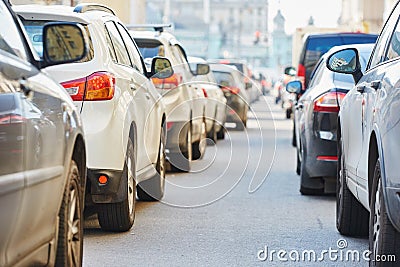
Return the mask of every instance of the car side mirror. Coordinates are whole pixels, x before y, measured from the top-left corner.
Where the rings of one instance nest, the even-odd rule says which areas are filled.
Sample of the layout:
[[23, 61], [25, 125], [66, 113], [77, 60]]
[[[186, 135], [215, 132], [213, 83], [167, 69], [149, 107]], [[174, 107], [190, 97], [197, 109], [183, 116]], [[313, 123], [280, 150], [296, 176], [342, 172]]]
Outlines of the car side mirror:
[[252, 83], [250, 82], [246, 82], [245, 85], [245, 89], [247, 90], [251, 88], [252, 88]]
[[202, 63], [198, 63], [196, 69], [196, 75], [205, 75], [209, 73], [210, 71], [210, 66], [207, 64]]
[[356, 83], [361, 79], [362, 75], [358, 52], [356, 48], [347, 48], [349, 49], [344, 49], [336, 52], [329, 56], [326, 62], [326, 65], [328, 69], [334, 72], [353, 75], [353, 77]]
[[171, 63], [168, 58], [160, 57], [155, 57], [152, 59], [151, 68], [151, 72], [150, 74], [151, 78], [165, 79], [171, 77], [174, 73]]
[[59, 22], [54, 23], [48, 23], [44, 25], [43, 32], [43, 53], [44, 65], [47, 66], [76, 62], [81, 60], [87, 56], [89, 50], [86, 31], [79, 23]]
[[229, 81], [223, 80], [221, 80], [218, 85], [220, 88], [229, 87], [230, 85]]
[[296, 74], [296, 69], [294, 67], [290, 66], [291, 67], [286, 67], [284, 71], [284, 74], [291, 76], [295, 76]]
[[300, 94], [303, 88], [302, 83], [301, 81], [297, 80], [296, 81], [292, 81], [288, 83], [287, 83], [286, 87], [286, 91], [290, 93]]

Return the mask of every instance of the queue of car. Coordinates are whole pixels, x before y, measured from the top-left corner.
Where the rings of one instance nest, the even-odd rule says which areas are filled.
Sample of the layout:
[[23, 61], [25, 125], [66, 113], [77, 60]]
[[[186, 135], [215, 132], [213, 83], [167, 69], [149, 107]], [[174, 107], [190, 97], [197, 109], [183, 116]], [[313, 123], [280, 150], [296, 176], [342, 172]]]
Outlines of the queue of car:
[[[1, 0], [0, 5], [0, 21], [4, 29], [0, 35], [0, 171], [1, 197], [0, 266], [30, 266], [34, 265], [81, 266], [83, 253], [83, 226], [84, 212], [96, 212], [102, 230], [121, 232], [130, 230], [134, 222], [136, 198], [146, 201], [160, 201], [164, 195], [166, 169], [189, 172], [192, 161], [203, 158], [209, 138], [212, 144], [225, 137], [225, 121], [238, 113], [242, 124], [237, 128], [244, 129], [250, 102], [245, 92], [250, 88], [251, 80], [240, 75], [236, 67], [227, 67], [234, 77], [233, 83], [226, 84], [218, 78], [204, 59], [191, 58], [190, 63], [183, 47], [172, 34], [163, 31], [165, 26], [142, 26], [141, 30], [126, 27], [107, 6], [96, 4], [80, 4], [74, 7], [62, 6], [12, 6], [8, 0]], [[241, 110], [236, 109], [227, 96], [240, 95]]]
[[[336, 225], [339, 232], [347, 236], [369, 236], [369, 245], [371, 256], [370, 266], [395, 266], [397, 264], [379, 261], [380, 256], [393, 255], [400, 258], [400, 183], [398, 162], [400, 147], [399, 137], [400, 133], [399, 123], [400, 77], [398, 71], [400, 67], [400, 2], [397, 2], [374, 45], [358, 44], [333, 47], [318, 60], [313, 59], [317, 66], [311, 71], [305, 71], [304, 65], [299, 67], [299, 72], [307, 78], [289, 82], [286, 88], [288, 92], [296, 94], [300, 97], [295, 107], [294, 130], [297, 155], [297, 172], [300, 176], [300, 191], [303, 195], [318, 194], [329, 192], [336, 192]], [[355, 43], [370, 43], [372, 36], [365, 36], [364, 41]]]

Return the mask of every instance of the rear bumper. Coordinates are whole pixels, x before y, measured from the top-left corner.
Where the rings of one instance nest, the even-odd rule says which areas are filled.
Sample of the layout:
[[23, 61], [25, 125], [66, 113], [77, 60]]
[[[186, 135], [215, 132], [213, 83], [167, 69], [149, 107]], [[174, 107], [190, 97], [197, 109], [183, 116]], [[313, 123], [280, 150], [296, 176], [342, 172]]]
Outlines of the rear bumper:
[[187, 140], [187, 133], [189, 125], [189, 123], [187, 122], [169, 122], [172, 124], [171, 128], [167, 129], [166, 140], [166, 150], [167, 158], [169, 154], [175, 154], [184, 152], [188, 152], [183, 150], [187, 149], [185, 148]]
[[[91, 198], [94, 203], [114, 203], [123, 201], [126, 193], [126, 187], [124, 185], [126, 181], [121, 181], [124, 179], [122, 170], [108, 170], [92, 169], [88, 169], [87, 176], [90, 181], [91, 185], [90, 194], [91, 192]], [[108, 181], [104, 186], [98, 182], [98, 177], [101, 175], [105, 175], [108, 177]]]

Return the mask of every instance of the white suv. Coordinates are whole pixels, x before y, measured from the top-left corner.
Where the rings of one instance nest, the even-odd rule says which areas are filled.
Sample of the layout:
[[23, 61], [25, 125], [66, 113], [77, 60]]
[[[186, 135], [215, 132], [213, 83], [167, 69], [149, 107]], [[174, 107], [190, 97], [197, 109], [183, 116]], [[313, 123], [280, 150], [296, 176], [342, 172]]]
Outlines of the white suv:
[[[88, 185], [91, 189], [91, 198], [86, 201], [93, 204], [98, 215], [100, 225], [104, 230], [117, 231], [128, 231], [134, 223], [136, 191], [140, 200], [159, 200], [164, 194], [165, 131], [164, 124], [166, 117], [160, 96], [149, 78], [155, 74], [146, 71], [143, 60], [136, 46], [125, 27], [109, 8], [94, 4], [82, 4], [73, 8], [65, 6], [14, 6], [14, 10], [18, 13], [30, 37], [40, 54], [41, 50], [36, 41], [41, 39], [43, 25], [49, 22], [64, 21], [82, 25], [89, 35], [87, 42], [90, 52], [88, 56], [80, 62], [47, 67], [46, 71], [52, 75], [68, 91], [81, 113], [87, 142]], [[171, 66], [167, 58], [157, 58], [152, 61], [153, 71], [156, 66]], [[59, 44], [62, 50], [74, 45], [74, 36], [70, 36], [71, 42]], [[163, 72], [165, 78], [173, 74]]]
[[206, 147], [206, 110], [205, 108], [207, 100], [201, 87], [197, 84], [193, 83], [193, 78], [197, 75], [206, 75], [209, 71], [209, 66], [206, 64], [198, 64], [197, 70], [192, 72], [190, 68], [184, 48], [181, 45], [172, 34], [163, 31], [163, 25], [140, 25], [136, 26], [127, 27], [131, 29], [154, 27], [155, 31], [130, 31], [137, 44], [142, 54], [146, 61], [158, 56], [166, 56], [171, 62], [174, 69], [174, 75], [167, 79], [153, 79], [153, 82], [163, 97], [163, 100], [166, 106], [167, 120], [167, 156], [173, 170], [186, 171], [190, 171], [190, 164], [192, 159], [199, 159], [204, 155]]

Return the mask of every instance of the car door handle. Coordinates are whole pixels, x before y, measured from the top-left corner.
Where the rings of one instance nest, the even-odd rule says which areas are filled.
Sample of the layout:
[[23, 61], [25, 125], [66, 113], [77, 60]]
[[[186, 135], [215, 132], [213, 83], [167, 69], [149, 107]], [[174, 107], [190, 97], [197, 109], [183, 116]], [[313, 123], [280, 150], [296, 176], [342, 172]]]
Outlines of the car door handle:
[[130, 87], [132, 91], [136, 91], [137, 89], [134, 84], [130, 84]]
[[301, 103], [300, 103], [298, 104], [297, 105], [297, 109], [303, 109], [304, 107], [305, 106]]
[[376, 80], [374, 82], [373, 80], [370, 84], [370, 87], [376, 90], [380, 89], [381, 85], [381, 81], [380, 80]]
[[149, 93], [146, 93], [145, 96], [147, 100], [150, 100], [150, 96]]

